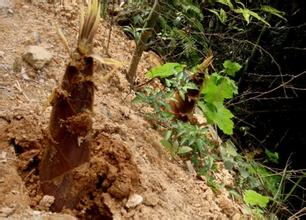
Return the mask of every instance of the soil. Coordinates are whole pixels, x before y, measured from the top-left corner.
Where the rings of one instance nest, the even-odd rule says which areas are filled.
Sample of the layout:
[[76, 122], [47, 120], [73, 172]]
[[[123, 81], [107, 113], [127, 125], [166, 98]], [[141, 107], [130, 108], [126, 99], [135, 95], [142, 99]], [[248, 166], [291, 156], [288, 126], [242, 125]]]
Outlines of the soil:
[[[42, 155], [51, 109], [48, 101], [53, 89], [61, 82], [69, 56], [56, 31], [56, 27], [61, 27], [72, 49], [75, 45], [78, 28], [78, 6], [74, 4], [61, 5], [44, 3], [46, 1], [30, 1], [22, 0], [8, 1], [0, 0], [0, 131], [0, 218], [19, 219], [182, 219], [237, 219], [250, 217], [244, 213], [243, 206], [232, 199], [225, 188], [215, 193], [206, 185], [205, 180], [199, 179], [189, 172], [185, 163], [178, 158], [174, 160], [159, 142], [163, 138], [143, 117], [139, 108], [131, 103], [135, 95], [124, 76], [136, 43], [127, 39], [119, 27], [113, 27], [108, 55], [123, 62], [127, 65], [110, 76], [104, 77], [112, 69], [97, 63], [95, 71], [95, 83], [96, 87], [93, 122], [93, 142], [90, 161], [74, 169], [71, 176], [74, 181], [71, 187], [72, 191], [78, 193], [80, 200], [71, 200], [71, 207], [66, 207], [59, 213], [52, 213], [54, 198], [43, 194], [40, 188], [39, 165]], [[28, 45], [38, 45], [44, 47], [54, 55], [50, 64], [41, 70], [35, 70], [20, 58]], [[104, 56], [110, 23], [102, 22], [95, 40], [95, 52]], [[145, 53], [138, 70], [139, 81], [144, 82], [144, 73], [161, 61], [153, 52]], [[224, 185], [232, 185], [231, 175], [220, 164], [220, 172], [216, 175]]]

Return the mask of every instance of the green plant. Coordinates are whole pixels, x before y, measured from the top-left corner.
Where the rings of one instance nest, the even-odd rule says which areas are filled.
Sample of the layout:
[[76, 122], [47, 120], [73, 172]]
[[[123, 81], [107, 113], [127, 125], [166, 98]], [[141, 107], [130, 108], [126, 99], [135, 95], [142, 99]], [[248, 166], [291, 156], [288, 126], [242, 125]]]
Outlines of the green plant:
[[240, 70], [241, 66], [237, 63], [226, 60], [224, 63], [224, 69], [219, 72], [215, 72], [210, 75], [207, 73], [202, 76], [203, 83], [199, 85], [192, 81], [192, 77], [200, 72], [201, 72], [201, 64], [191, 70], [194, 72], [190, 72], [186, 70], [184, 65], [176, 63], [168, 63], [154, 68], [146, 74], [147, 77], [154, 78], [156, 77], [165, 78], [165, 87], [171, 90], [176, 89], [182, 100], [190, 98], [185, 96], [189, 91], [195, 90], [199, 90], [199, 96], [195, 103], [202, 110], [209, 123], [215, 124], [226, 134], [232, 134], [234, 125], [232, 119], [233, 115], [224, 105], [224, 101], [233, 97], [233, 95], [239, 93], [235, 82], [226, 75], [235, 76], [235, 73]]
[[[212, 188], [216, 190], [222, 186], [216, 184], [213, 173], [216, 171], [216, 161], [222, 160], [226, 169], [236, 173], [236, 189], [230, 189], [232, 195], [239, 199], [244, 201], [249, 207], [249, 212], [259, 219], [263, 219], [267, 215], [276, 220], [275, 214], [280, 210], [276, 207], [279, 207], [284, 203], [299, 184], [303, 177], [298, 180], [287, 195], [283, 195], [284, 181], [287, 176], [274, 171], [257, 162], [251, 157], [245, 157], [238, 153], [234, 144], [230, 141], [223, 142], [217, 150], [212, 139], [208, 138], [209, 131], [206, 126], [199, 125], [193, 122], [179, 120], [172, 110], [171, 101], [178, 102], [176, 95], [177, 93], [181, 101], [190, 98], [190, 91], [199, 91], [199, 95], [193, 97], [197, 97], [196, 101], [195, 108], [200, 107], [202, 110], [213, 105], [212, 109], [202, 111], [203, 115], [209, 119], [208, 122], [216, 125], [225, 133], [231, 133], [233, 128], [232, 115], [229, 110], [225, 108], [225, 100], [233, 97], [238, 91], [234, 81], [228, 77], [236, 75], [234, 74], [242, 68], [238, 63], [227, 60], [223, 64], [223, 70], [209, 74], [207, 68], [203, 68], [208, 62], [204, 66], [204, 62], [188, 71], [186, 66], [178, 63], [169, 63], [152, 69], [146, 75], [152, 78], [159, 77], [163, 82], [166, 88], [156, 91], [151, 88], [147, 88], [142, 92], [138, 92], [135, 101], [142, 103], [147, 103], [153, 107], [153, 112], [150, 113], [150, 120], [155, 120], [160, 125], [160, 129], [164, 132], [164, 139], [160, 142], [174, 155], [178, 155], [187, 160], [191, 161], [197, 172], [201, 176], [205, 176], [208, 183]], [[266, 151], [271, 161], [277, 162], [278, 158], [277, 154]], [[198, 81], [200, 75], [203, 79], [199, 85]], [[226, 111], [225, 115], [221, 115]]]

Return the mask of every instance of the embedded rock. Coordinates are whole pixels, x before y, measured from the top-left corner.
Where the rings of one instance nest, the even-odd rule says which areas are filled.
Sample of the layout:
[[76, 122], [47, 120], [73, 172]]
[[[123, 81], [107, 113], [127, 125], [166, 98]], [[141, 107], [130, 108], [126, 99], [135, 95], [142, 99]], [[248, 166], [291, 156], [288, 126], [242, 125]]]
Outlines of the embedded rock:
[[42, 69], [44, 66], [50, 63], [53, 55], [44, 48], [39, 46], [29, 46], [26, 50], [22, 56], [24, 60], [28, 63], [33, 67], [38, 70]]

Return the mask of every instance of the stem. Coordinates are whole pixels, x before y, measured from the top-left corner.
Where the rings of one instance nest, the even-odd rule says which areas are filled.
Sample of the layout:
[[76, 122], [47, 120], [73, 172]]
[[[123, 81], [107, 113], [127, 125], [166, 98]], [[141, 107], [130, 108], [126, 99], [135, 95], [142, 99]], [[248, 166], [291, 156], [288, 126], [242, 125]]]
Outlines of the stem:
[[126, 77], [130, 84], [133, 86], [135, 80], [137, 68], [143, 52], [145, 48], [147, 42], [149, 38], [152, 34], [152, 30], [156, 23], [158, 18], [159, 2], [158, 0], [155, 0], [153, 6], [145, 24], [139, 40], [137, 43], [137, 45], [133, 55], [129, 70]]

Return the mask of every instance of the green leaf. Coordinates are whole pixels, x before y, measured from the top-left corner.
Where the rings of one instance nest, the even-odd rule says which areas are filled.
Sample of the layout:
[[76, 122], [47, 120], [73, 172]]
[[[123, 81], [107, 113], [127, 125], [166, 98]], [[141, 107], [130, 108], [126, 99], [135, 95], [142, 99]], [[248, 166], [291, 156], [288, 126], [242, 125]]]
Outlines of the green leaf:
[[287, 20], [285, 17], [284, 18], [285, 12], [279, 10], [273, 7], [266, 5], [262, 5], [261, 8], [261, 10], [276, 16], [284, 20], [284, 21], [288, 21]]
[[227, 73], [229, 75], [234, 77], [237, 71], [238, 72], [241, 68], [242, 67], [239, 63], [233, 62], [229, 60], [225, 60], [223, 64], [224, 69], [225, 73]]
[[227, 15], [226, 12], [222, 9], [221, 8], [219, 13], [216, 9], [208, 9], [209, 11], [216, 15], [222, 24], [226, 24], [225, 23], [227, 19]]
[[265, 196], [262, 195], [252, 190], [246, 190], [244, 193], [243, 198], [246, 204], [250, 205], [251, 206], [258, 206], [262, 208], [266, 208], [268, 203], [269, 203], [269, 197]]
[[172, 134], [172, 130], [168, 130], [168, 132], [167, 130], [164, 136], [165, 140], [167, 140], [167, 142], [170, 138]]
[[255, 17], [255, 18], [268, 26], [270, 26], [270, 25], [265, 19], [260, 16], [255, 12], [250, 10], [251, 9], [245, 8], [240, 8], [233, 10], [237, 13], [238, 13], [242, 14], [244, 18], [248, 25], [250, 22], [250, 16]]
[[225, 142], [225, 146], [224, 148], [226, 152], [229, 156], [234, 157], [238, 156], [238, 154], [235, 146], [232, 141], [229, 140]]
[[277, 152], [274, 152], [274, 153], [270, 151], [267, 149], [265, 149], [265, 153], [267, 156], [269, 161], [274, 163], [278, 164], [279, 158], [279, 156]]
[[171, 143], [167, 140], [164, 140], [164, 139], [159, 142], [165, 147], [170, 150], [172, 150], [173, 147]]
[[239, 8], [234, 10], [237, 14], [238, 13], [242, 14], [244, 18], [248, 25], [250, 22], [250, 14], [248, 9], [244, 8]]
[[152, 78], [160, 77], [161, 78], [165, 78], [176, 74], [183, 71], [186, 66], [186, 65], [181, 64], [177, 63], [166, 63], [166, 64], [158, 66], [153, 68], [148, 72], [146, 74], [147, 77]]
[[220, 11], [219, 15], [220, 13], [220, 20], [224, 25], [227, 19], [227, 15], [225, 11], [221, 8]]
[[199, 19], [202, 20], [204, 17], [200, 8], [194, 5], [188, 4], [189, 5], [185, 5], [183, 4], [182, 6], [184, 10], [184, 11], [188, 13], [189, 11], [194, 12]]
[[183, 147], [180, 147], [177, 153], [180, 154], [185, 154], [191, 152], [193, 149], [191, 147], [185, 146], [181, 146]]
[[218, 0], [216, 1], [227, 6], [231, 9], [233, 9], [234, 8], [232, 2], [231, 4], [231, 0]]
[[223, 106], [223, 103], [219, 102], [215, 102], [212, 104], [213, 103], [209, 103], [203, 104], [205, 103], [200, 103], [198, 104], [202, 110], [207, 119], [209, 123], [214, 123], [226, 134], [231, 135], [233, 132], [234, 123], [232, 122], [233, 115], [230, 111]]
[[213, 73], [209, 78], [203, 85], [201, 89], [201, 93], [205, 95], [205, 101], [211, 103], [215, 102], [219, 102], [223, 103], [224, 99], [228, 99], [233, 97], [234, 94], [238, 94], [238, 89], [234, 81], [227, 77], [222, 76], [216, 73]]

